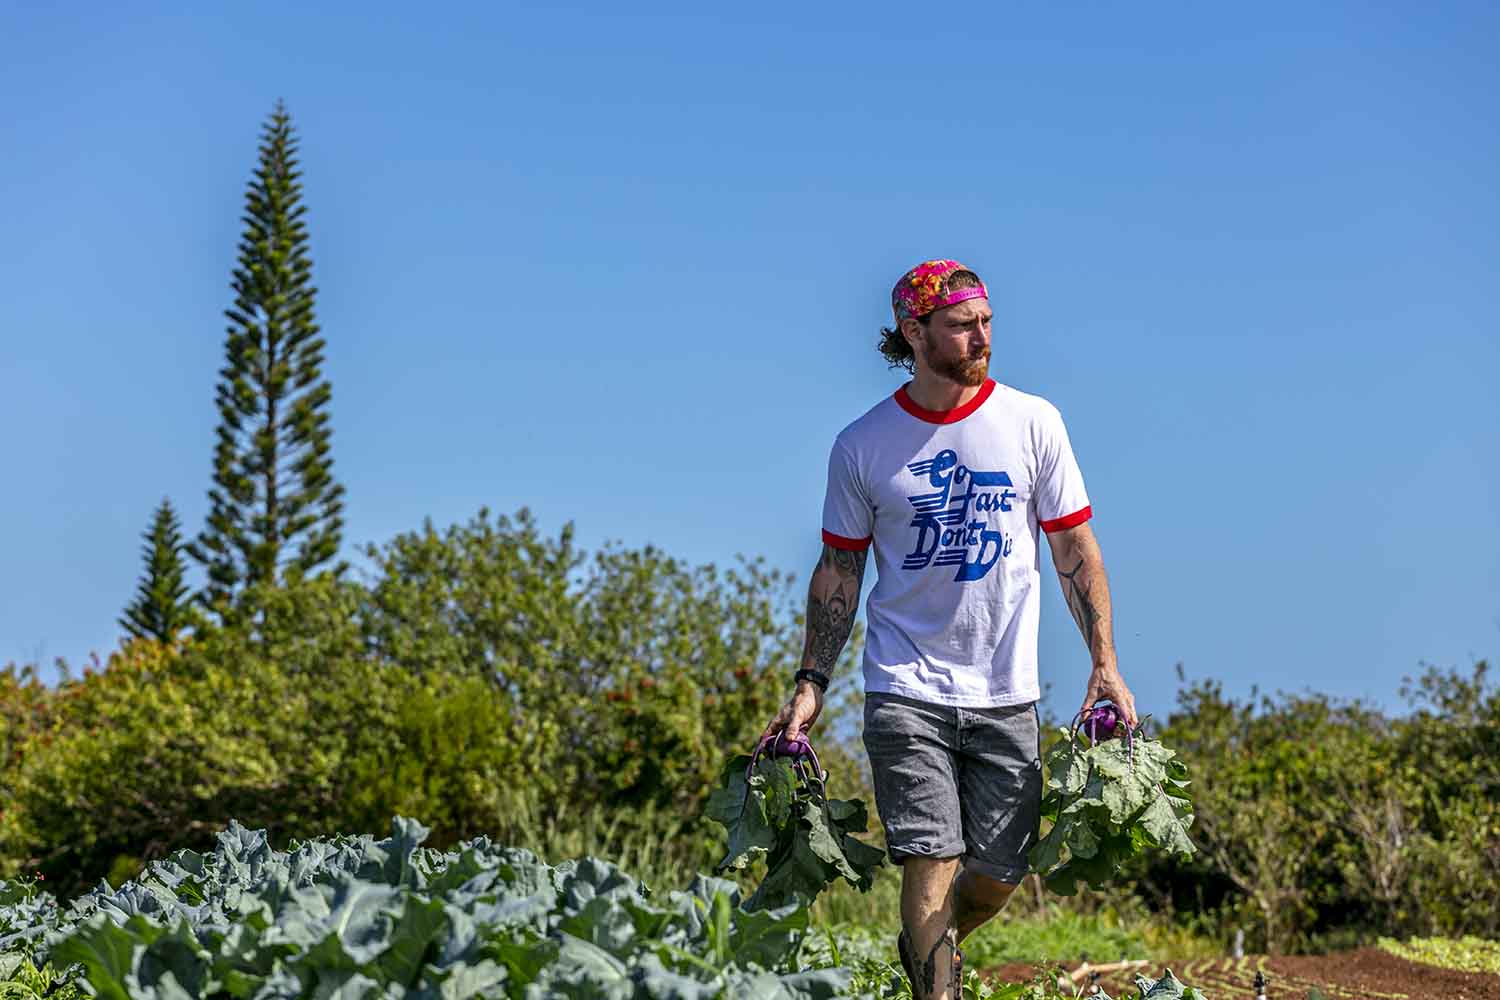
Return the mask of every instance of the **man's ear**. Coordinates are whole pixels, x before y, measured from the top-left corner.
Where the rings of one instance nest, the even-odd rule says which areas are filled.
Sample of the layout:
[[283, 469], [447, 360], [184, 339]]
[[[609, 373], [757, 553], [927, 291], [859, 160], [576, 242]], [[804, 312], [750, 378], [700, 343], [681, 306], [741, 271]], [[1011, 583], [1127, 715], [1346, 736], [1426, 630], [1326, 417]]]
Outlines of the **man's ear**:
[[915, 352], [922, 337], [922, 326], [918, 320], [909, 318], [900, 320], [900, 330], [903, 336]]

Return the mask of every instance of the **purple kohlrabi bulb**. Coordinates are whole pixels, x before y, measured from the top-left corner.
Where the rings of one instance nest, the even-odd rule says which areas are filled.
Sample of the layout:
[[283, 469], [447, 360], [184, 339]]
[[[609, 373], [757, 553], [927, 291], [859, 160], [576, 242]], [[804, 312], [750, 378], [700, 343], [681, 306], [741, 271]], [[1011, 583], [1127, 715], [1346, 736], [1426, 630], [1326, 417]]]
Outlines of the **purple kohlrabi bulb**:
[[811, 746], [805, 734], [800, 734], [795, 738], [789, 738], [784, 731], [777, 739], [775, 745], [775, 755], [780, 756], [807, 757], [811, 755]]
[[1086, 714], [1083, 727], [1091, 742], [1095, 743], [1115, 737], [1123, 727], [1123, 720], [1117, 707], [1112, 704], [1106, 704], [1095, 707]]

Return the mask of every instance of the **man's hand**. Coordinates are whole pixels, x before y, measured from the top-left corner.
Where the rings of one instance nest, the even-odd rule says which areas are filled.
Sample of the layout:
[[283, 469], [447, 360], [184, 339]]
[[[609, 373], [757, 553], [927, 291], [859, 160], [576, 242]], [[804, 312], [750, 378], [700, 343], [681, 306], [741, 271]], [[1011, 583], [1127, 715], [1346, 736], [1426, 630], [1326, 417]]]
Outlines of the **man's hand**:
[[782, 707], [763, 732], [761, 741], [771, 738], [784, 731], [790, 741], [809, 729], [820, 715], [824, 700], [823, 691], [815, 684], [804, 680], [798, 684], [792, 698]]
[[1085, 698], [1082, 707], [1084, 711], [1091, 709], [1098, 700], [1107, 699], [1117, 707], [1123, 715], [1127, 724], [1134, 730], [1138, 723], [1133, 697], [1117, 668], [1096, 666], [1091, 673]]

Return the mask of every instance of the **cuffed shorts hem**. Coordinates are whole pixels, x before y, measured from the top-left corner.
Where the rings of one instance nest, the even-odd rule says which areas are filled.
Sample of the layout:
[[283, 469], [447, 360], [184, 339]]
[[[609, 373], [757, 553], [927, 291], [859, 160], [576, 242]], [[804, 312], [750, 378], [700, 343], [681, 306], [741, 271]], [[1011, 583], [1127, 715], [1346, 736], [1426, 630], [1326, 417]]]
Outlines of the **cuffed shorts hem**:
[[935, 860], [958, 859], [964, 870], [978, 873], [999, 882], [1018, 885], [1030, 871], [1028, 867], [985, 860], [965, 853], [964, 847], [952, 847], [944, 849], [930, 850], [924, 848], [904, 849], [896, 847], [888, 847], [888, 854], [892, 863], [898, 866], [912, 857]]
[[961, 859], [965, 856], [965, 846], [961, 844], [942, 848], [930, 849], [919, 846], [900, 847], [887, 844], [887, 852], [892, 863], [898, 865], [910, 858], [915, 857], [934, 860]]

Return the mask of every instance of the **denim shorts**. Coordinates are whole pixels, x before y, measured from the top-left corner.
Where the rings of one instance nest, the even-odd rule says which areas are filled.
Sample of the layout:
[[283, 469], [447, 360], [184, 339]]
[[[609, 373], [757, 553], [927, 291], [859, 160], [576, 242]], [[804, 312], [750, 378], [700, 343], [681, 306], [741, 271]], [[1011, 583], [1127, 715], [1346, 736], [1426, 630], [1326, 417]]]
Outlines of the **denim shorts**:
[[899, 695], [871, 691], [865, 700], [863, 740], [871, 763], [877, 809], [885, 830], [891, 860], [898, 864], [911, 855], [936, 858], [962, 857], [964, 867], [1005, 883], [1019, 883], [1029, 870], [1026, 853], [1038, 838], [1042, 781], [1038, 719], [1035, 702], [994, 708], [964, 708], [931, 703]]

